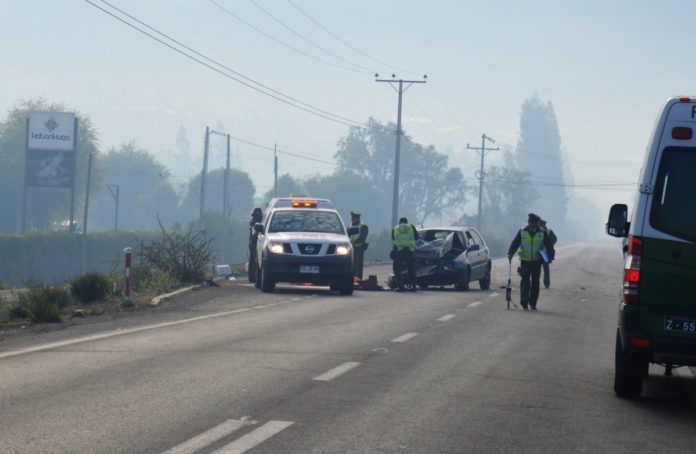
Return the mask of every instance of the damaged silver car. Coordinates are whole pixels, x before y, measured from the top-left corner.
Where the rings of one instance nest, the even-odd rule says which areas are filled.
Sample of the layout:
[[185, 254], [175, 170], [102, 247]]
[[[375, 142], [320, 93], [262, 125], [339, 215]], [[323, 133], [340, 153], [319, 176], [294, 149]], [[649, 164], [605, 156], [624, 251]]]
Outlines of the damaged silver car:
[[[448, 227], [446, 228], [428, 228], [418, 230], [419, 235], [414, 256], [417, 285], [422, 288], [426, 288], [430, 286], [443, 286], [454, 285], [456, 289], [464, 291], [468, 290], [471, 282], [478, 281], [480, 288], [485, 291], [490, 288], [492, 267], [489, 250], [481, 234], [473, 227]], [[390, 289], [397, 287], [392, 275], [388, 282]], [[407, 272], [402, 277], [407, 281]]]

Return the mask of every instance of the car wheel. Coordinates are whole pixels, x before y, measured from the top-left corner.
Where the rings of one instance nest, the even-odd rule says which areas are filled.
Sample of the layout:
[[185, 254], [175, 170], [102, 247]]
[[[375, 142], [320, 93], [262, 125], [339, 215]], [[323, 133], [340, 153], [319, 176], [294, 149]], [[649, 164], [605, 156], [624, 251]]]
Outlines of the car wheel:
[[624, 398], [638, 398], [642, 392], [644, 370], [647, 371], [648, 361], [628, 357], [623, 351], [621, 345], [621, 341], [617, 331], [615, 353], [615, 371], [614, 390], [617, 396]]
[[275, 283], [274, 278], [271, 272], [264, 267], [261, 271], [261, 290], [265, 293], [269, 293], [273, 292], [275, 287]]
[[482, 290], [486, 290], [490, 289], [491, 279], [491, 266], [490, 261], [487, 267], [487, 269], [486, 274], [484, 278], [479, 280], [479, 285], [481, 289]]
[[339, 291], [341, 295], [352, 295], [354, 290], [353, 277], [352, 279], [352, 276], [344, 280], [340, 286]]
[[469, 289], [470, 269], [467, 267], [464, 271], [457, 274], [457, 281], [455, 285], [455, 288], [460, 291], [468, 291]]

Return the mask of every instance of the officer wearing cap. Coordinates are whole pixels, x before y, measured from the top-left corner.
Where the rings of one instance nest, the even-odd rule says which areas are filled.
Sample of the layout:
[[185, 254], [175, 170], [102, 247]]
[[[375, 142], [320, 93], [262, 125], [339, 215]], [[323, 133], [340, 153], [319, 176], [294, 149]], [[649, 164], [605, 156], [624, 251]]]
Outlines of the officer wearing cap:
[[531, 309], [535, 311], [539, 294], [541, 270], [545, 255], [548, 259], [549, 264], [555, 257], [555, 251], [549, 237], [540, 227], [541, 218], [532, 212], [528, 216], [528, 222], [526, 227], [520, 229], [510, 245], [508, 252], [508, 259], [511, 263], [513, 255], [517, 250], [521, 263], [520, 268], [521, 282], [520, 287], [521, 297], [520, 302], [524, 310]]
[[366, 239], [369, 232], [368, 226], [361, 223], [361, 214], [357, 212], [351, 212], [351, 224], [348, 229], [348, 234], [353, 250], [353, 275], [362, 280], [363, 274], [364, 253], [368, 246]]

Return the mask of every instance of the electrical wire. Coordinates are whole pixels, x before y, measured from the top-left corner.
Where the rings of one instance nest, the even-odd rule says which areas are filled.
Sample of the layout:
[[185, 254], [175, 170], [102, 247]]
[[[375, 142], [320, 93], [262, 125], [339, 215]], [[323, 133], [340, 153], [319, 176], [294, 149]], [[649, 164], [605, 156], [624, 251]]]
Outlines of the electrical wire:
[[[248, 77], [243, 75], [172, 38], [131, 15], [112, 5], [105, 0], [98, 0], [110, 7], [189, 51], [221, 68], [249, 81], [248, 83], [215, 67], [173, 45], [168, 43], [89, 0], [84, 1], [89, 4], [139, 32], [182, 55], [216, 72], [225, 77], [241, 84], [251, 89], [290, 106], [327, 120], [349, 126], [364, 128], [365, 126], [361, 123], [324, 110], [303, 102], [264, 85]], [[268, 90], [267, 92], [258, 86]]]
[[351, 49], [369, 59], [372, 61], [400, 72], [416, 75], [421, 75], [417, 73], [396, 67], [376, 58], [375, 58], [363, 51], [352, 45], [337, 35], [328, 28], [323, 25], [313, 17], [291, 0], [287, 0], [291, 5], [311, 21], [333, 37]]
[[363, 71], [334, 63], [323, 59], [290, 45], [279, 39], [269, 34], [240, 17], [214, 0], [207, 0], [212, 4], [230, 16], [271, 40], [291, 50], [321, 63], [342, 69], [355, 72], [364, 73]]
[[341, 57], [331, 52], [307, 38], [280, 20], [254, 0], [249, 0], [252, 4], [277, 23], [290, 32], [301, 39], [314, 47], [338, 60], [362, 70], [361, 72], [372, 74], [376, 72], [375, 70], [355, 63]]

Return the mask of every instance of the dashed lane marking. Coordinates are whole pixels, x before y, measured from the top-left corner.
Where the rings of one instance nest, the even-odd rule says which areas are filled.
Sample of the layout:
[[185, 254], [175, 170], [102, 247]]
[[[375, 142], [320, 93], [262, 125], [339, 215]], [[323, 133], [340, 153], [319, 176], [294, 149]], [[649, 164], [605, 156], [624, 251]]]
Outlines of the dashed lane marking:
[[391, 340], [392, 343], [402, 343], [407, 341], [417, 336], [419, 334], [417, 333], [408, 333]]
[[[237, 314], [257, 309], [269, 307], [269, 303], [248, 308], [244, 308], [201, 316], [174, 321], [161, 323], [126, 329], [119, 329], [100, 334], [82, 337], [63, 341], [59, 341], [26, 348], [18, 350], [0, 353], [0, 359], [31, 353], [55, 349], [67, 346], [124, 335], [162, 328], [180, 325], [193, 322], [221, 317]], [[284, 304], [300, 300], [302, 298], [293, 298], [270, 304]]]
[[228, 420], [187, 441], [164, 452], [163, 454], [192, 454], [218, 441], [245, 426], [255, 424], [257, 421], [241, 420]]
[[284, 430], [295, 423], [294, 422], [288, 421], [269, 421], [269, 422], [242, 437], [215, 451], [213, 454], [241, 454], [253, 448], [274, 435]]
[[356, 367], [361, 364], [358, 362], [346, 362], [318, 376], [313, 378], [313, 380], [322, 381], [330, 381], [334, 379]]
[[448, 321], [455, 317], [455, 314], [450, 314], [443, 316], [437, 319], [437, 321], [443, 322]]
[[467, 306], [470, 307], [475, 307], [481, 304], [481, 301], [476, 301], [471, 303]]

